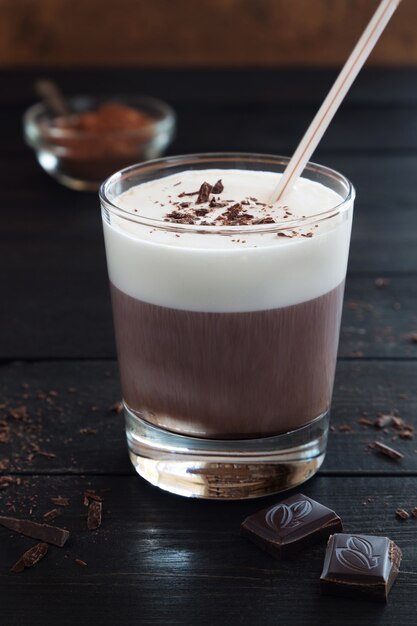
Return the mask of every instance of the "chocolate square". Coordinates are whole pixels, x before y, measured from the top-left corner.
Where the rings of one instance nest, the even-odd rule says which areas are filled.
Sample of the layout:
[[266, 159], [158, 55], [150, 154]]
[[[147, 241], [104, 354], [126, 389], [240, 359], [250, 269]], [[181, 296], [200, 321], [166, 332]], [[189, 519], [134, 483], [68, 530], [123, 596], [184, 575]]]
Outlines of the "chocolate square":
[[256, 513], [245, 519], [241, 527], [241, 532], [259, 546], [277, 558], [284, 558], [293, 554], [305, 547], [326, 539], [333, 533], [343, 529], [341, 520], [335, 512], [310, 498], [302, 494], [297, 494], [279, 503]]
[[396, 544], [387, 537], [364, 535], [336, 534], [329, 537], [321, 580], [322, 591], [331, 595], [354, 596], [364, 596], [373, 599], [386, 602], [391, 588], [397, 576], [402, 556], [401, 551]]

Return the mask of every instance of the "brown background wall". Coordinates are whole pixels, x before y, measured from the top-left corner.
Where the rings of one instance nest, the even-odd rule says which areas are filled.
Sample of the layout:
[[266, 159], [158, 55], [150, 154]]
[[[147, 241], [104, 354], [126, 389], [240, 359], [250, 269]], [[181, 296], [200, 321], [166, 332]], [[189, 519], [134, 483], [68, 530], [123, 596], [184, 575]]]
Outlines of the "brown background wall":
[[[216, 65], [331, 65], [343, 62], [379, 0], [0, 0], [0, 66], [69, 65], [161, 65], [165, 66]], [[404, 0], [372, 56], [371, 62], [381, 64], [417, 64], [417, 0]]]

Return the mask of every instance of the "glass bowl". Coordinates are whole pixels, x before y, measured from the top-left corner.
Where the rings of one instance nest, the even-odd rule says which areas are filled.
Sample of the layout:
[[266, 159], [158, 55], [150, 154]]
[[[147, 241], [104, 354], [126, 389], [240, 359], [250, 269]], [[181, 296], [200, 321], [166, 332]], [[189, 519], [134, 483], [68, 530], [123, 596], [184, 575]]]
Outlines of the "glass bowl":
[[[160, 156], [173, 139], [175, 128], [175, 114], [172, 108], [164, 102], [153, 97], [141, 96], [134, 97], [124, 96], [77, 96], [67, 100], [71, 115], [64, 117], [60, 117], [50, 111], [44, 103], [38, 103], [30, 107], [23, 116], [25, 141], [34, 149], [39, 163], [45, 171], [67, 187], [78, 190], [97, 190], [104, 179], [114, 172], [133, 163], [154, 159]], [[133, 126], [121, 129], [107, 105], [116, 105], [115, 115], [126, 114], [126, 126]], [[111, 114], [99, 124], [94, 117], [99, 108], [104, 106]], [[129, 110], [132, 117], [142, 114], [141, 126], [135, 126], [135, 120], [129, 119]]]

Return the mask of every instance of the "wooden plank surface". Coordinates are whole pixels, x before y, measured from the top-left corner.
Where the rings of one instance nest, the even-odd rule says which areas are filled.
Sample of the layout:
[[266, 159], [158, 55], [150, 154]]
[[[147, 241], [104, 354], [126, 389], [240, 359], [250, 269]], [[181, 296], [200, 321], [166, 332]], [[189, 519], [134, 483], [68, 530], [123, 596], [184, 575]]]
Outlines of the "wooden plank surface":
[[[57, 68], [42, 66], [35, 68], [24, 68], [9, 70], [0, 67], [0, 81], [7, 86], [0, 95], [0, 105], [4, 111], [29, 106], [35, 98], [34, 83], [37, 78], [47, 76], [58, 83], [67, 96], [85, 93], [107, 93], [150, 94], [162, 98], [174, 98], [175, 102], [184, 104], [197, 103], [218, 104], [220, 100], [225, 104], [253, 103], [266, 104], [293, 104], [303, 107], [319, 104], [336, 78], [338, 71], [336, 66], [326, 69], [317, 66], [313, 71], [308, 68], [237, 68], [232, 71], [220, 68], [173, 69], [159, 68], [128, 68], [121, 66], [110, 70], [106, 68]], [[386, 68], [366, 66], [358, 76], [345, 100], [345, 106], [363, 105], [367, 107], [408, 106], [417, 104], [416, 68]], [[207, 90], [207, 85], [215, 87]], [[111, 86], [108, 80], [111, 74]]]
[[[350, 176], [358, 190], [327, 457], [318, 477], [303, 486], [304, 492], [335, 508], [342, 515], [348, 531], [386, 534], [398, 541], [404, 553], [402, 572], [386, 607], [363, 602], [348, 602], [320, 597], [318, 581], [323, 559], [322, 545], [290, 562], [277, 563], [238, 536], [238, 526], [246, 515], [277, 499], [271, 498], [257, 502], [221, 503], [188, 501], [158, 491], [134, 475], [127, 456], [122, 415], [109, 410], [120, 396], [98, 202], [95, 194], [77, 194], [59, 186], [42, 172], [21, 138], [21, 113], [32, 100], [31, 83], [37, 72], [0, 72], [0, 128], [0, 172], [3, 197], [0, 278], [3, 305], [0, 309], [0, 405], [0, 417], [9, 427], [9, 443], [0, 443], [0, 473], [23, 481], [0, 492], [0, 515], [15, 505], [17, 513], [39, 519], [51, 507], [51, 495], [70, 496], [71, 504], [57, 520], [74, 533], [65, 550], [52, 549], [42, 564], [18, 576], [8, 573], [9, 568], [32, 542], [0, 528], [0, 622], [6, 626], [53, 624], [181, 624], [320, 624], [328, 626], [415, 623], [416, 550], [416, 519], [400, 522], [393, 513], [397, 507], [416, 507], [417, 439], [402, 439], [392, 426], [384, 430], [358, 423], [364, 416], [373, 421], [379, 413], [395, 413], [417, 429], [417, 346], [409, 336], [417, 330], [417, 199], [415, 176], [417, 169], [417, 84], [415, 71], [381, 72], [374, 70], [363, 73], [316, 158]], [[182, 72], [121, 70], [112, 74], [114, 87], [124, 91], [146, 90], [171, 101], [179, 112], [178, 134], [170, 153], [225, 148], [289, 153], [333, 76], [333, 72]], [[81, 495], [86, 487], [105, 490], [104, 525], [96, 534], [86, 530]], [[74, 72], [54, 73], [68, 92], [108, 89], [109, 72]], [[403, 460], [395, 463], [367, 446], [377, 439], [403, 452]], [[25, 404], [29, 418], [15, 416], [9, 411]], [[75, 557], [89, 562], [84, 569], [74, 563]], [[389, 279], [380, 287], [377, 278]]]
[[[51, 508], [50, 496], [69, 496], [70, 504], [56, 520], [72, 532], [67, 545], [62, 549], [52, 547], [44, 560], [31, 570], [18, 575], [7, 572], [24, 550], [35, 543], [0, 527], [0, 595], [3, 624], [18, 626], [26, 623], [29, 606], [31, 626], [43, 624], [82, 625], [98, 624], [113, 626], [116, 612], [118, 623], [187, 625], [202, 624], [314, 624], [344, 625], [373, 624], [391, 626], [396, 623], [411, 624], [415, 617], [413, 604], [416, 582], [415, 519], [402, 521], [395, 517], [395, 509], [399, 506], [409, 509], [416, 505], [415, 478], [316, 478], [303, 487], [303, 492], [332, 508], [341, 516], [347, 531], [388, 536], [397, 542], [404, 554], [401, 572], [391, 593], [388, 606], [367, 602], [320, 597], [319, 580], [323, 562], [324, 544], [315, 546], [289, 561], [277, 561], [239, 535], [240, 524], [246, 516], [278, 500], [277, 496], [257, 501], [222, 503], [181, 499], [161, 492], [134, 477], [113, 477], [83, 478], [46, 476], [27, 478], [27, 484], [11, 488], [9, 496], [16, 504], [17, 515], [28, 515], [32, 505], [32, 519], [38, 519]], [[85, 488], [92, 488], [104, 498], [102, 527], [96, 533], [86, 530], [86, 511], [81, 502]], [[87, 561], [86, 568], [74, 564], [75, 557]], [[33, 503], [29, 497], [38, 495]]]

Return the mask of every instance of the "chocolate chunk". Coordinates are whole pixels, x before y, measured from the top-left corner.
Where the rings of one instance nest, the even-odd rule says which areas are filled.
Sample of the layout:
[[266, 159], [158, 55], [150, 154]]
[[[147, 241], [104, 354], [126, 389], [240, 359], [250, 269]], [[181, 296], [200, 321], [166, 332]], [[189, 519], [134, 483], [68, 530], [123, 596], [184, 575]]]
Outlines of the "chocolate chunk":
[[98, 529], [101, 525], [102, 513], [102, 503], [96, 500], [92, 500], [89, 505], [88, 511], [87, 522], [87, 526], [89, 530], [94, 530]]
[[377, 451], [394, 460], [401, 460], [404, 456], [403, 454], [381, 442], [375, 441], [373, 444], [373, 448]]
[[30, 520], [18, 519], [4, 516], [0, 516], [0, 525], [26, 536], [34, 539], [38, 539], [44, 542], [58, 546], [63, 547], [69, 537], [69, 531], [58, 527], [34, 522]]
[[196, 202], [198, 204], [200, 204], [208, 201], [209, 199], [210, 194], [212, 190], [212, 186], [208, 183], [207, 182], [203, 182], [199, 190], [198, 195]]
[[219, 194], [223, 192], [224, 188], [223, 184], [221, 179], [219, 179], [214, 185], [212, 188], [211, 192], [214, 194]]
[[321, 581], [322, 592], [326, 594], [358, 597], [363, 596], [382, 601], [386, 601], [390, 590], [397, 576], [402, 556], [401, 551], [395, 543], [386, 537], [363, 535], [335, 534], [329, 538], [327, 546]]
[[278, 504], [258, 512], [244, 520], [241, 527], [241, 532], [259, 546], [277, 558], [285, 558], [306, 547], [329, 537], [333, 532], [343, 530], [342, 522], [335, 512], [310, 498], [302, 494], [297, 494]]
[[11, 569], [12, 572], [17, 573], [21, 572], [26, 568], [32, 567], [36, 564], [47, 554], [48, 550], [48, 545], [45, 543], [39, 543], [25, 552], [22, 556], [17, 562]]

